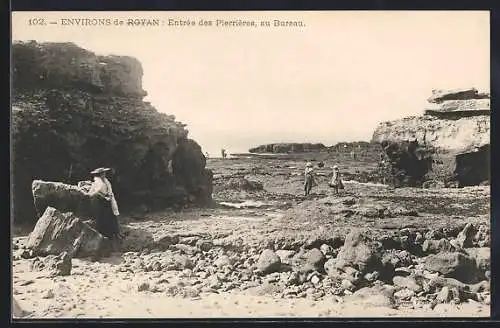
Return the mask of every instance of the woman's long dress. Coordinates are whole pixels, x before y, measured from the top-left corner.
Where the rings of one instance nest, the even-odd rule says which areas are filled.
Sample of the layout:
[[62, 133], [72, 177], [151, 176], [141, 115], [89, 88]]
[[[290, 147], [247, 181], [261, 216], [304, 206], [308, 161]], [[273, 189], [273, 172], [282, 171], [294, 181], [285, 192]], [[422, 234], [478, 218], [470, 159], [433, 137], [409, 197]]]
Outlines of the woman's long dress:
[[118, 223], [118, 219], [113, 210], [112, 201], [113, 197], [110, 197], [107, 188], [102, 186], [106, 186], [104, 182], [96, 179], [93, 185], [93, 191], [91, 191], [92, 203], [93, 204], [94, 216], [96, 219], [96, 228], [102, 235], [107, 237], [111, 239], [115, 237], [119, 232]]

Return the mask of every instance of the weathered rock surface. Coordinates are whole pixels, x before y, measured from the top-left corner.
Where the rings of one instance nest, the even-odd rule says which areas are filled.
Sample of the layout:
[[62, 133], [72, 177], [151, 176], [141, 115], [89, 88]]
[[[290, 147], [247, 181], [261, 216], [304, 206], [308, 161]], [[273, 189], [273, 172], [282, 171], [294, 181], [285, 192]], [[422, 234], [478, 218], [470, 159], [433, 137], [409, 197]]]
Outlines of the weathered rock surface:
[[429, 271], [434, 272], [438, 272], [442, 274], [446, 277], [454, 278], [460, 281], [467, 283], [476, 281], [478, 277], [478, 271], [474, 259], [465, 254], [457, 252], [442, 252], [434, 255], [430, 255], [425, 259], [424, 268]]
[[338, 254], [335, 263], [335, 267], [339, 269], [347, 267], [351, 267], [357, 270], [362, 274], [368, 273], [371, 270], [379, 270], [382, 268], [381, 255], [375, 244], [367, 239], [361, 231], [355, 230], [349, 233], [346, 237], [345, 242]]
[[32, 183], [32, 190], [34, 205], [39, 218], [49, 206], [57, 209], [61, 212], [72, 212], [77, 216], [83, 218], [92, 218], [90, 197], [85, 194], [78, 186], [65, 184], [63, 183], [38, 180], [34, 180]]
[[432, 168], [432, 158], [428, 150], [420, 145], [417, 141], [413, 140], [397, 142], [384, 140], [380, 143], [388, 160], [385, 164], [389, 166], [389, 170], [386, 170], [389, 175], [387, 181], [392, 181], [393, 186], [411, 186], [409, 187], [421, 186], [425, 180], [426, 175]]
[[38, 221], [34, 229], [30, 234], [25, 247], [30, 250], [33, 256], [59, 255], [60, 253], [67, 252], [73, 257], [84, 257], [98, 255], [105, 251], [108, 245], [105, 237], [78, 218], [74, 216], [71, 212], [63, 213], [52, 207], [48, 207]]
[[278, 255], [271, 250], [269, 249], [265, 249], [261, 254], [256, 265], [257, 270], [261, 272], [266, 274], [275, 272], [279, 270], [281, 266], [281, 261]]
[[57, 276], [67, 276], [71, 274], [72, 264], [72, 258], [70, 253], [64, 252], [56, 256], [54, 255], [49, 255], [44, 258], [37, 257], [32, 260], [31, 266], [31, 270], [38, 271], [48, 271], [52, 277]]
[[[380, 123], [374, 132], [371, 142], [394, 144], [400, 147], [409, 141], [415, 140], [433, 156], [430, 156], [432, 165], [424, 173], [427, 179], [449, 183], [449, 178], [458, 181], [460, 186], [477, 185], [484, 181], [489, 181], [490, 110], [489, 105], [489, 95], [479, 93], [474, 89], [466, 89], [450, 91], [434, 91], [429, 101], [438, 104], [436, 108], [426, 111], [426, 115], [418, 117], [409, 117], [393, 121]], [[415, 162], [401, 165], [405, 168], [415, 166]], [[403, 172], [406, 176], [413, 178], [412, 172]], [[391, 162], [398, 162], [397, 157], [393, 157]], [[392, 175], [398, 175], [397, 170]]]
[[89, 172], [97, 167], [111, 167], [115, 170], [112, 179], [114, 191], [122, 211], [142, 205], [157, 207], [190, 203], [205, 203], [211, 199], [211, 173], [205, 169], [205, 159], [201, 149], [194, 141], [188, 139], [188, 132], [183, 124], [175, 120], [174, 116], [163, 114], [142, 99], [146, 93], [141, 87], [142, 67], [134, 58], [114, 56], [100, 56], [69, 43], [52, 43], [18, 42], [13, 44], [12, 54], [13, 76], [12, 104], [14, 109], [12, 116], [13, 160], [15, 167], [13, 178], [14, 206], [14, 218], [16, 222], [35, 222], [36, 216], [30, 188], [33, 180], [60, 181], [71, 185], [88, 178]]

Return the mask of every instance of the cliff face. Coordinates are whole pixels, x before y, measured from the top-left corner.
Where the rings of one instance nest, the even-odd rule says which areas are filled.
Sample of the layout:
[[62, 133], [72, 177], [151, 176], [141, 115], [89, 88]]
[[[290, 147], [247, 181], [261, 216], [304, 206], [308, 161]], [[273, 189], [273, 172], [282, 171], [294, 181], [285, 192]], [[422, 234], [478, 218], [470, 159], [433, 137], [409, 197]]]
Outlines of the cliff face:
[[[475, 89], [467, 89], [446, 91], [440, 90], [433, 90], [433, 94], [428, 100], [430, 104], [424, 111], [424, 115], [419, 117], [409, 117], [394, 121], [380, 123], [374, 133], [371, 141], [380, 143], [384, 142], [400, 144], [409, 140], [415, 140], [429, 152], [433, 154], [433, 164], [427, 177], [435, 179], [437, 175], [446, 176], [447, 180], [455, 179], [459, 185], [473, 185], [478, 184], [485, 180], [489, 180], [489, 171], [484, 173], [484, 168], [490, 166], [483, 162], [489, 158], [490, 130], [490, 100], [488, 94], [480, 93]], [[463, 161], [462, 158], [474, 158], [474, 160]]]
[[490, 142], [490, 117], [485, 115], [457, 118], [440, 118], [429, 115], [425, 115], [420, 117], [410, 117], [395, 121], [380, 123], [374, 133], [372, 140], [375, 142], [390, 141], [397, 142], [416, 139], [421, 143], [441, 150], [448, 151], [458, 152], [471, 150], [476, 147], [480, 147]]
[[[203, 203], [211, 199], [211, 173], [205, 169], [205, 158], [196, 142], [189, 140], [185, 125], [176, 121], [174, 116], [160, 113], [148, 103], [141, 100], [147, 94], [142, 88], [142, 67], [135, 58], [114, 56], [103, 57], [71, 44], [42, 43], [14, 43], [12, 52], [13, 66], [12, 124], [14, 191], [14, 217], [17, 222], [35, 220], [31, 190], [31, 180], [39, 179], [72, 183], [89, 178], [89, 171], [100, 166], [113, 167], [114, 173], [111, 178], [120, 206], [125, 210], [141, 204], [164, 206], [188, 202]], [[173, 161], [178, 165], [187, 167], [191, 175], [173, 171]]]

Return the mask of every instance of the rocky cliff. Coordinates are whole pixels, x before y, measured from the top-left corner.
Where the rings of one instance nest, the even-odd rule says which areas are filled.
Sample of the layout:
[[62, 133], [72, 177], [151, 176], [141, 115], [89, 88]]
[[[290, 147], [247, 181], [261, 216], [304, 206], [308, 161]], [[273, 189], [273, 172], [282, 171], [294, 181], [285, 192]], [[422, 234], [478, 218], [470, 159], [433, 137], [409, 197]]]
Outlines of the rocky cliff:
[[[424, 111], [424, 115], [417, 117], [409, 117], [394, 121], [380, 123], [373, 134], [372, 142], [385, 143], [399, 144], [414, 140], [422, 147], [432, 154], [432, 165], [427, 178], [437, 179], [456, 180], [461, 185], [474, 185], [489, 179], [489, 154], [490, 132], [490, 105], [489, 94], [479, 92], [475, 88], [470, 89], [454, 90], [445, 91], [441, 90], [433, 90], [432, 96], [428, 100], [430, 105]], [[474, 158], [474, 160], [462, 160], [465, 158]], [[462, 163], [467, 163], [464, 168]]]
[[18, 42], [12, 45], [12, 116], [14, 215], [16, 222], [36, 220], [31, 192], [31, 183], [35, 179], [72, 183], [89, 178], [88, 174], [93, 168], [104, 166], [113, 168], [112, 182], [122, 209], [132, 208], [138, 205], [156, 205], [162, 207], [180, 203], [204, 203], [211, 200], [212, 173], [205, 169], [205, 159], [200, 147], [195, 141], [189, 139], [185, 125], [176, 121], [174, 116], [160, 113], [148, 103], [142, 100], [146, 93], [142, 88], [142, 66], [135, 58], [120, 56], [100, 56], [70, 43], [52, 43]]

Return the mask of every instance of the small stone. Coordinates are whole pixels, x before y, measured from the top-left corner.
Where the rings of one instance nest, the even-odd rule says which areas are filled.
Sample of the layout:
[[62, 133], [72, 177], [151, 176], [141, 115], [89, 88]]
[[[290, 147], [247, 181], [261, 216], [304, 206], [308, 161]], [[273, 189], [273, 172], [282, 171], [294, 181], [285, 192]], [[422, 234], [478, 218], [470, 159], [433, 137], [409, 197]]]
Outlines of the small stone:
[[221, 287], [222, 285], [222, 283], [219, 278], [216, 274], [213, 274], [207, 279], [208, 285], [211, 289], [217, 289]]
[[330, 255], [333, 253], [333, 248], [330, 246], [326, 244], [322, 244], [320, 248], [320, 250], [325, 256]]
[[365, 274], [365, 277], [364, 275], [365, 280], [369, 282], [373, 282], [379, 279], [380, 273], [376, 271], [374, 272]]
[[275, 253], [277, 254], [281, 261], [281, 263], [287, 264], [291, 264], [292, 259], [295, 254], [295, 251], [289, 250], [277, 250]]
[[437, 295], [436, 297], [436, 301], [440, 303], [448, 303], [452, 300], [453, 296], [451, 290], [446, 286], [445, 285]]
[[259, 258], [256, 267], [257, 265], [257, 270], [263, 273], [270, 273], [274, 272], [279, 271], [279, 270], [281, 266], [281, 261], [278, 255], [276, 255], [273, 251], [269, 249], [265, 249], [261, 254]]
[[341, 286], [344, 290], [353, 291], [355, 289], [355, 285], [350, 281], [346, 279], [345, 279], [341, 281]]
[[45, 291], [43, 295], [42, 296], [43, 299], [50, 299], [54, 298], [54, 294], [52, 290], [50, 289], [46, 291]]
[[398, 287], [403, 288], [407, 288], [415, 292], [418, 292], [422, 291], [423, 287], [417, 283], [417, 282], [413, 276], [404, 277], [400, 276], [396, 276], [394, 277], [393, 278], [393, 284]]
[[406, 301], [411, 299], [411, 298], [415, 296], [415, 292], [413, 290], [407, 289], [403, 289], [399, 291], [394, 293], [394, 297], [400, 300]]
[[150, 286], [148, 282], [142, 282], [138, 285], [137, 290], [140, 292], [144, 291], [148, 291], [150, 287]]
[[227, 255], [223, 255], [219, 257], [214, 261], [214, 265], [220, 268], [221, 267], [232, 265], [232, 263], [230, 259]]

